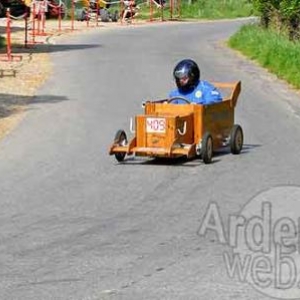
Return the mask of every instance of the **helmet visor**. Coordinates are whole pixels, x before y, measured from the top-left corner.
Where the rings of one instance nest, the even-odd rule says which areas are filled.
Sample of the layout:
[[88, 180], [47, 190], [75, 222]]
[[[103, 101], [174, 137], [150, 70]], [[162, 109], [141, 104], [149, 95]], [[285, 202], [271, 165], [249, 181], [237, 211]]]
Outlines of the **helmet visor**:
[[185, 77], [188, 78], [188, 69], [186, 68], [182, 68], [178, 70], [175, 70], [174, 72], [174, 76], [176, 79], [180, 79]]

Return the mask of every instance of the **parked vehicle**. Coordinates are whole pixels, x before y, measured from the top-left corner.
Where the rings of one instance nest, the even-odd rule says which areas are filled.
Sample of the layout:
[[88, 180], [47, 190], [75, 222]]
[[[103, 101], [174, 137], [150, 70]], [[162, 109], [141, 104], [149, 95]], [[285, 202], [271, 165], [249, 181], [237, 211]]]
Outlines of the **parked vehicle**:
[[[23, 15], [27, 12], [29, 17], [30, 12], [32, 12], [31, 0], [26, 1], [18, 0], [0, 0], [0, 18], [2, 18], [6, 16], [6, 12], [7, 8], [10, 8], [10, 15], [17, 18]], [[63, 1], [57, 0], [48, 0], [48, 9], [47, 9], [45, 14], [47, 19], [52, 18], [58, 18], [59, 16], [60, 11], [61, 13], [61, 17], [64, 18], [67, 16], [67, 10], [66, 6]], [[36, 16], [39, 17], [39, 12], [38, 5], [36, 5]], [[60, 9], [59, 6], [60, 2], [61, 4]]]
[[27, 12], [29, 13], [29, 9], [28, 8], [24, 3], [23, 1], [19, 0], [1, 0], [0, 3], [0, 18], [6, 17], [6, 14], [7, 8], [10, 8], [10, 15], [14, 16], [15, 17], [19, 17], [23, 15]]

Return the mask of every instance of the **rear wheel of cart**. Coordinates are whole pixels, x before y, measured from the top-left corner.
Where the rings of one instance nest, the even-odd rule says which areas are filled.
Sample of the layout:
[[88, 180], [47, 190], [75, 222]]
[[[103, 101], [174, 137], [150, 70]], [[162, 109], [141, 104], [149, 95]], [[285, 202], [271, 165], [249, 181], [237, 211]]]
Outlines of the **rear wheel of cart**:
[[[114, 140], [114, 143], [119, 145], [120, 146], [124, 146], [128, 143], [126, 134], [124, 130], [118, 130], [116, 133]], [[124, 152], [118, 152], [120, 153], [115, 153], [115, 157], [118, 162], [122, 162], [124, 159], [126, 155], [126, 153]]]
[[204, 163], [207, 164], [211, 163], [213, 154], [213, 141], [212, 137], [210, 133], [206, 132], [203, 137], [201, 143], [201, 156]]
[[242, 149], [243, 145], [243, 131], [241, 127], [241, 126], [236, 124], [236, 125], [233, 126], [230, 133], [230, 145], [231, 153], [236, 155], [240, 153]]

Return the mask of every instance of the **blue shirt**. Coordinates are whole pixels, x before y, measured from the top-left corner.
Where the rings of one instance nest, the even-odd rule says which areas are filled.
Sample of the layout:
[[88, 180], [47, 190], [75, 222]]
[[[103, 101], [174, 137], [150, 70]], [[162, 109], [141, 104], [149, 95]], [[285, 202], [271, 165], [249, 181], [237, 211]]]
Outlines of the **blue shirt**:
[[[194, 89], [187, 91], [181, 91], [178, 89], [172, 90], [169, 95], [169, 98], [173, 98], [177, 96], [186, 98], [188, 100], [193, 103], [201, 104], [205, 105], [220, 102], [222, 101], [222, 96], [220, 92], [210, 83], [206, 81], [202, 80], [200, 80]], [[183, 100], [179, 99], [173, 99], [175, 100], [170, 103], [179, 104], [185, 104], [187, 103]]]

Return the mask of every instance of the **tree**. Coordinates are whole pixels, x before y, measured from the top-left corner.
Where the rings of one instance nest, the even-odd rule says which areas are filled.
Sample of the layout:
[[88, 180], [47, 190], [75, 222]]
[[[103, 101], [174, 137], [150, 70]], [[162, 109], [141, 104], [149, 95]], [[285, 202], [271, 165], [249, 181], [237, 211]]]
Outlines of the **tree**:
[[272, 0], [252, 0], [253, 4], [254, 7], [260, 15], [261, 19], [261, 24], [264, 28], [268, 28], [270, 24], [271, 18], [272, 4]]
[[283, 21], [287, 28], [290, 40], [295, 40], [299, 39], [300, 35], [299, 36], [300, 14], [300, 0], [282, 0], [280, 4], [280, 12], [282, 16]]

